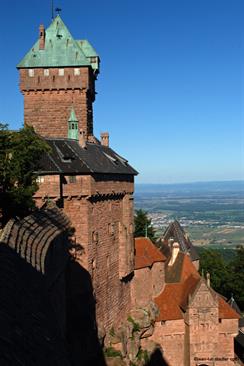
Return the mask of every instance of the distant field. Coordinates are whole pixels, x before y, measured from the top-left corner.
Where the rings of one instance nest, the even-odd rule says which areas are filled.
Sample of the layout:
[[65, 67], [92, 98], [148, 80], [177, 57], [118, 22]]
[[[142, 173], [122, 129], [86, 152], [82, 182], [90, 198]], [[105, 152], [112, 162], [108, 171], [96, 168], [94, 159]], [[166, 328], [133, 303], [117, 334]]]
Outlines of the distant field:
[[151, 185], [140, 186], [136, 191], [135, 198], [135, 205], [136, 209], [141, 208], [147, 211], [152, 216], [152, 220], [156, 225], [159, 236], [171, 220], [177, 219], [182, 224], [194, 243], [199, 246], [209, 246], [217, 248], [233, 248], [240, 244], [244, 245], [244, 182], [212, 182], [210, 183], [198, 183], [192, 184], [155, 186]]

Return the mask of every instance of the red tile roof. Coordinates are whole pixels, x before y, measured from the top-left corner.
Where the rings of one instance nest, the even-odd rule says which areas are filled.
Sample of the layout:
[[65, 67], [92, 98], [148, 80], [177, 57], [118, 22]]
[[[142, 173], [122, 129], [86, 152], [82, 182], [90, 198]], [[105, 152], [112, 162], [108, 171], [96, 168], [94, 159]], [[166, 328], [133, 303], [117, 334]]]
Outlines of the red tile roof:
[[166, 261], [166, 258], [160, 251], [151, 241], [149, 238], [141, 237], [137, 238], [135, 238], [135, 269], [138, 269], [147, 267], [151, 267], [153, 263]]
[[240, 319], [241, 317], [224, 299], [220, 296], [218, 297], [219, 305], [219, 318], [224, 319]]
[[[189, 295], [193, 293], [196, 289], [201, 277], [187, 254], [180, 253], [174, 264], [170, 269], [168, 266], [167, 270], [177, 272], [179, 275], [169, 277], [171, 283], [166, 283], [165, 287], [159, 296], [154, 299], [155, 302], [159, 309], [159, 315], [156, 321], [174, 320], [183, 318], [183, 311], [186, 309]], [[217, 293], [219, 306], [219, 318], [226, 319], [239, 319], [240, 317], [238, 313]]]
[[155, 302], [159, 309], [159, 315], [156, 320], [158, 321], [165, 320], [170, 320], [181, 319], [183, 318], [183, 314], [181, 309], [185, 309], [187, 305], [187, 301], [189, 294], [193, 293], [200, 279], [200, 275], [191, 274], [184, 282], [166, 284], [164, 289], [159, 296], [154, 299]]

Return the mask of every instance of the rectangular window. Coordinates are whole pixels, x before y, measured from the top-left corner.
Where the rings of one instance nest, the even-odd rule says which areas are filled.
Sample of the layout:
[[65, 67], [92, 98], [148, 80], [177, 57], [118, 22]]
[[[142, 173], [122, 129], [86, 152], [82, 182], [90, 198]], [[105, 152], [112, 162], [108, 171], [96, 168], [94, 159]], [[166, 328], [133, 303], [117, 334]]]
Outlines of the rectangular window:
[[59, 69], [58, 73], [60, 77], [61, 76], [64, 76], [64, 69]]
[[44, 69], [44, 76], [49, 76], [49, 69]]
[[80, 69], [78, 68], [74, 68], [74, 75], [80, 75]]
[[29, 77], [34, 77], [34, 69], [29, 69], [28, 71]]

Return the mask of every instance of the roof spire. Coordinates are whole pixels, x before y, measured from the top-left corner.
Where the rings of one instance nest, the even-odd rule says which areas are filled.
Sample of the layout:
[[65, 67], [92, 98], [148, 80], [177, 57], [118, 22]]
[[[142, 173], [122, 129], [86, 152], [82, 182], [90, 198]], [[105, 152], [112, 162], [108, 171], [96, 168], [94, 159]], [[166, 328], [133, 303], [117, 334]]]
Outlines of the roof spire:
[[54, 17], [54, 5], [53, 0], [51, 0], [51, 18], [53, 21]]

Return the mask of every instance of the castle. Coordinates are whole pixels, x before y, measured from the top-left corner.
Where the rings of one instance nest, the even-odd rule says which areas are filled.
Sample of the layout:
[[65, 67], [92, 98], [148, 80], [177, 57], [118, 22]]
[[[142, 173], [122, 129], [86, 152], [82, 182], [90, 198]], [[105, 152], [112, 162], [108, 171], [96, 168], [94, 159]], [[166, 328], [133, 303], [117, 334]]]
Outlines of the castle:
[[[41, 158], [42, 169], [38, 173], [39, 189], [35, 195], [37, 206], [41, 207], [48, 200], [55, 201], [69, 219], [75, 230], [72, 239], [82, 253], [79, 264], [90, 273], [96, 304], [96, 317], [100, 334], [108, 334], [114, 325], [119, 325], [126, 321], [129, 313], [138, 314], [132, 309], [142, 309], [152, 302], [157, 305], [153, 327], [149, 326], [144, 333], [140, 333], [140, 347], [147, 347], [149, 340], [159, 344], [163, 351], [165, 364], [176, 366], [208, 366], [233, 365], [234, 354], [233, 347], [233, 339], [238, 331], [238, 316], [221, 297], [212, 290], [209, 282], [200, 277], [187, 252], [181, 250], [179, 236], [174, 237], [174, 227], [169, 228], [164, 243], [168, 249], [169, 257], [162, 254], [147, 238], [138, 238], [134, 244], [134, 212], [133, 205], [134, 177], [137, 173], [126, 160], [109, 147], [109, 134], [103, 131], [100, 141], [93, 135], [93, 103], [95, 99], [95, 82], [99, 72], [99, 56], [87, 40], [74, 40], [61, 18], [57, 16], [46, 30], [42, 24], [39, 29], [39, 38], [17, 67], [20, 75], [20, 89], [24, 97], [24, 123], [34, 127], [35, 131], [45, 139], [50, 147], [50, 152]], [[133, 361], [132, 351], [128, 350], [130, 360]], [[114, 341], [117, 348], [122, 341]]]

